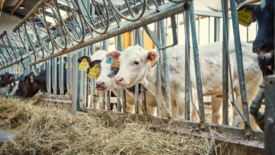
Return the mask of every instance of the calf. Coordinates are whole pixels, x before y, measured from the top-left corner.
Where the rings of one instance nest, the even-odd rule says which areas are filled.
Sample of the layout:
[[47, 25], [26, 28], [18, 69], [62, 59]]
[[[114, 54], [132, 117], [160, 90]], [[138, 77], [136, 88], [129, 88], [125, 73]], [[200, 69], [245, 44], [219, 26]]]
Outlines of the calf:
[[[115, 84], [114, 79], [114, 75], [116, 75], [117, 71], [118, 70], [112, 69], [111, 68], [111, 64], [106, 63], [107, 58], [106, 56], [107, 52], [102, 50], [97, 52], [91, 57], [91, 59], [88, 57], [81, 57], [77, 62], [81, 62], [83, 58], [87, 58], [91, 69], [94, 65], [99, 64], [100, 66], [100, 74], [97, 80], [96, 81], [96, 90], [104, 92], [104, 91], [111, 90], [116, 95], [118, 87]], [[131, 88], [126, 89], [126, 98], [127, 112], [134, 112], [135, 96], [135, 87], [131, 87]], [[156, 109], [156, 104], [155, 99], [147, 90], [146, 94], [147, 108], [147, 113], [150, 115], [155, 115]], [[141, 102], [141, 94], [139, 90], [139, 99]], [[139, 105], [139, 113], [142, 114], [142, 111]], [[140, 90], [141, 86], [139, 86]]]
[[258, 58], [259, 64], [260, 67], [264, 78], [269, 75], [273, 74], [274, 68], [274, 0], [262, 0], [260, 4], [255, 5], [251, 5], [247, 4], [240, 7], [238, 10], [242, 10], [245, 9], [251, 12], [253, 17], [252, 22], [258, 21], [258, 30], [257, 35], [253, 43], [253, 52], [258, 54]]
[[[115, 84], [124, 88], [133, 86], [137, 83], [141, 83], [155, 96], [157, 96], [157, 87], [156, 83], [157, 81], [156, 77], [157, 70], [154, 66], [160, 55], [154, 51], [146, 51], [138, 45], [129, 47], [122, 53], [115, 51], [108, 54], [108, 56], [119, 57], [120, 67], [119, 71], [115, 77]], [[222, 54], [221, 50], [223, 46], [221, 42], [204, 45], [199, 46], [200, 53], [201, 79], [202, 81], [203, 95], [208, 96], [222, 96]], [[169, 69], [169, 76], [171, 91], [172, 114], [176, 113], [176, 116], [180, 118], [184, 118], [185, 107], [184, 98], [185, 85], [184, 83], [185, 75], [183, 71], [185, 66], [184, 47], [180, 46], [176, 47], [167, 48], [167, 61]], [[245, 75], [249, 105], [259, 89], [254, 86], [259, 84], [262, 79], [260, 70], [257, 64], [258, 62], [255, 56], [250, 53], [251, 45], [244, 42], [242, 42], [242, 46]], [[229, 50], [230, 54], [233, 83], [233, 90], [236, 95], [236, 99], [238, 107], [242, 108], [241, 96], [239, 84], [237, 65], [235, 52], [234, 41], [229, 41]], [[191, 80], [193, 97], [196, 104], [197, 97], [196, 80], [193, 56], [191, 54], [190, 62]], [[244, 126], [238, 115], [234, 115], [234, 127], [240, 122], [240, 126]], [[198, 117], [194, 109], [190, 111], [192, 120], [198, 120]], [[162, 79], [164, 79], [164, 72], [162, 72]], [[165, 89], [164, 83], [162, 82], [163, 88]], [[255, 122], [252, 126], [256, 127]]]

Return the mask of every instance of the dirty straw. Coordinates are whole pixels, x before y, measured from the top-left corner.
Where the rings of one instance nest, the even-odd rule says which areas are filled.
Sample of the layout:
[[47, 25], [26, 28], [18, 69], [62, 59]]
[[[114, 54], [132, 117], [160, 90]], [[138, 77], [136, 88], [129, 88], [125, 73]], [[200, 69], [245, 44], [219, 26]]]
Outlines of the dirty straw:
[[0, 130], [15, 132], [18, 136], [13, 140], [6, 142], [1, 146], [0, 151], [4, 154], [24, 155], [35, 154], [40, 154], [44, 155], [51, 154], [86, 154], [153, 154], [157, 155], [166, 154], [222, 154], [225, 146], [221, 144], [217, 145], [213, 138], [204, 139], [191, 136], [181, 135], [159, 131], [155, 129], [153, 130], [150, 124], [145, 124], [141, 122], [134, 122], [127, 118], [123, 119], [107, 113], [99, 112], [95, 112], [87, 114], [80, 114], [72, 116], [64, 110], [61, 110], [53, 106], [47, 106], [39, 104], [39, 95], [29, 100], [15, 99], [8, 99], [4, 98], [0, 100]]

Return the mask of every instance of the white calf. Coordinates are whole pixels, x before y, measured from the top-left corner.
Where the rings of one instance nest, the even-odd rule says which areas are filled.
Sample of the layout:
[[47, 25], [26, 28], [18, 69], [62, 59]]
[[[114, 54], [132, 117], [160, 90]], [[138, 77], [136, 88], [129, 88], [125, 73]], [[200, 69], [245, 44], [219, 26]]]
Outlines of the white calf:
[[[116, 94], [117, 94], [117, 88], [118, 88], [115, 84], [114, 77], [117, 71], [111, 70], [111, 64], [106, 63], [107, 57], [105, 57], [100, 63], [101, 72], [100, 75], [96, 81], [96, 90], [100, 91], [104, 91], [111, 90]], [[156, 103], [155, 98], [150, 92], [146, 91], [146, 99], [147, 113], [150, 115], [155, 115], [156, 113]], [[135, 97], [135, 93], [134, 88], [130, 88], [132, 89], [125, 89], [126, 91], [126, 99], [127, 111], [133, 113], [134, 111]], [[139, 94], [139, 100], [140, 102], [142, 98], [142, 94]], [[139, 105], [139, 113], [142, 114], [142, 111]]]
[[[142, 84], [155, 96], [157, 96], [156, 73], [156, 67], [150, 67], [159, 59], [159, 54], [154, 51], [146, 51], [138, 45], [129, 47], [122, 53], [114, 51], [108, 54], [110, 55], [119, 57], [120, 65], [120, 69], [115, 77], [115, 81], [118, 86], [125, 87], [130, 87], [138, 83]], [[218, 42], [205, 45], [199, 46], [201, 73], [202, 86], [203, 90], [203, 95], [208, 96], [222, 96], [222, 43]], [[185, 75], [183, 71], [185, 66], [184, 47], [180, 46], [167, 49], [167, 61], [169, 69], [169, 76], [171, 91], [171, 100], [173, 113], [177, 113], [177, 117], [184, 118], [185, 106], [184, 100], [185, 86], [184, 82], [185, 80]], [[245, 77], [247, 87], [248, 103], [250, 104], [257, 92], [258, 86], [262, 79], [260, 69], [258, 66], [257, 57], [251, 53], [252, 45], [242, 42], [242, 47], [244, 67]], [[235, 42], [231, 41], [229, 43], [229, 48], [231, 64], [234, 92], [235, 93], [238, 106], [241, 110], [241, 96], [240, 92], [238, 74], [234, 43]], [[193, 55], [191, 53], [190, 63], [192, 88], [194, 101], [197, 101], [196, 80]], [[199, 120], [193, 109], [191, 116], [194, 120]], [[162, 72], [162, 78], [164, 78], [164, 72]], [[162, 83], [165, 90], [165, 87], [163, 81]], [[235, 119], [234, 117], [234, 123], [236, 126]], [[255, 128], [255, 123], [252, 124]], [[240, 116], [233, 116], [237, 118]]]

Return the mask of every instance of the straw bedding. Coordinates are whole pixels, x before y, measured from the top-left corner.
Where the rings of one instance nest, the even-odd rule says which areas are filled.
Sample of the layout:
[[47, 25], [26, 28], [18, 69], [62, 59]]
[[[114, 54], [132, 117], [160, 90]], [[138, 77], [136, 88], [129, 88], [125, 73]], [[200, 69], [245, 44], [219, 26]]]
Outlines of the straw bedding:
[[131, 121], [131, 119], [120, 119], [112, 117], [108, 113], [96, 112], [72, 116], [64, 110], [59, 109], [55, 107], [48, 107], [37, 104], [40, 96], [39, 95], [29, 100], [0, 98], [0, 130], [12, 131], [16, 133], [17, 137], [13, 140], [6, 142], [1, 146], [0, 151], [4, 154], [26, 155], [33, 154], [40, 154], [44, 155], [49, 154], [84, 154], [82, 155], [91, 154], [154, 154], [158, 155], [163, 154], [222, 154], [224, 149], [224, 144], [215, 144], [214, 139], [197, 138], [190, 136], [186, 136], [163, 132], [151, 128], [150, 124], [138, 123]]

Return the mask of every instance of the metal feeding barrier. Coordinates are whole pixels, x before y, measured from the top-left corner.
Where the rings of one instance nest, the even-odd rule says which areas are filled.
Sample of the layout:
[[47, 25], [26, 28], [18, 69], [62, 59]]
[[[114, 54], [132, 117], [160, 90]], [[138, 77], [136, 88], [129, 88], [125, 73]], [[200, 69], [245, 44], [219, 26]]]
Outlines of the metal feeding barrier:
[[[78, 58], [82, 56], [92, 56], [96, 51], [95, 43], [100, 43], [99, 49], [109, 51], [109, 39], [117, 36], [116, 47], [117, 51], [123, 51], [123, 38], [122, 34], [130, 32], [130, 45], [138, 44], [145, 48], [145, 31], [153, 42], [160, 56], [160, 61], [157, 62], [157, 78], [156, 117], [147, 115], [146, 104], [146, 89], [136, 84], [134, 97], [135, 107], [134, 113], [138, 114], [142, 112], [145, 118], [150, 119], [179, 121], [188, 128], [197, 128], [206, 131], [211, 128], [223, 134], [232, 134], [247, 139], [251, 138], [262, 141], [264, 135], [258, 130], [253, 130], [250, 121], [241, 46], [236, 5], [234, 0], [230, 0], [231, 16], [228, 12], [228, 0], [222, 0], [222, 12], [204, 11], [194, 10], [193, 0], [171, 0], [167, 1], [159, 0], [122, 0], [118, 1], [106, 0], [40, 0], [25, 18], [18, 23], [11, 33], [3, 32], [0, 37], [0, 69], [2, 74], [6, 72], [13, 73], [17, 77], [22, 74], [26, 75], [32, 71], [37, 75], [42, 70], [46, 70], [47, 88], [49, 97], [62, 98], [66, 92], [71, 98], [71, 113], [75, 114], [77, 110], [93, 110], [99, 107], [101, 108], [96, 110], [110, 110], [111, 101], [117, 103], [117, 114], [127, 113], [126, 98], [126, 90], [118, 87], [115, 99], [112, 99], [110, 90], [103, 93], [101, 98], [98, 98], [98, 93], [95, 89], [95, 79], [91, 78], [84, 72], [79, 70]], [[214, 41], [220, 41], [220, 35], [222, 31], [223, 55], [222, 75], [223, 79], [222, 112], [222, 125], [211, 124], [206, 122], [199, 57], [198, 45], [200, 42], [201, 34], [200, 30], [202, 17], [208, 17], [208, 40], [210, 44], [210, 18], [214, 18]], [[179, 39], [179, 16], [183, 14], [185, 43], [185, 70], [181, 70], [185, 73], [185, 120], [180, 120], [172, 117], [171, 97], [169, 79], [169, 68], [167, 61], [166, 49], [178, 45]], [[230, 25], [229, 19], [232, 19], [233, 30], [242, 106], [238, 107], [233, 93], [229, 93], [229, 89], [233, 90], [231, 69], [228, 45]], [[244, 123], [244, 128], [229, 126], [228, 109], [228, 97], [232, 97], [232, 103]], [[193, 53], [197, 89], [198, 107], [194, 103], [191, 86], [190, 58]], [[190, 106], [194, 106], [200, 118], [199, 122], [190, 121]], [[169, 19], [172, 27], [172, 43], [168, 46], [167, 37]], [[162, 113], [163, 107], [168, 118], [163, 118]], [[154, 34], [150, 28], [149, 24], [154, 24]], [[223, 31], [220, 30], [220, 19], [223, 23]], [[196, 16], [198, 20], [198, 29], [196, 29]], [[138, 97], [141, 90], [142, 98]], [[164, 71], [164, 78], [160, 77]], [[258, 147], [255, 143], [250, 145]], [[95, 104], [100, 101], [100, 106]], [[191, 45], [193, 50], [189, 50]]]

